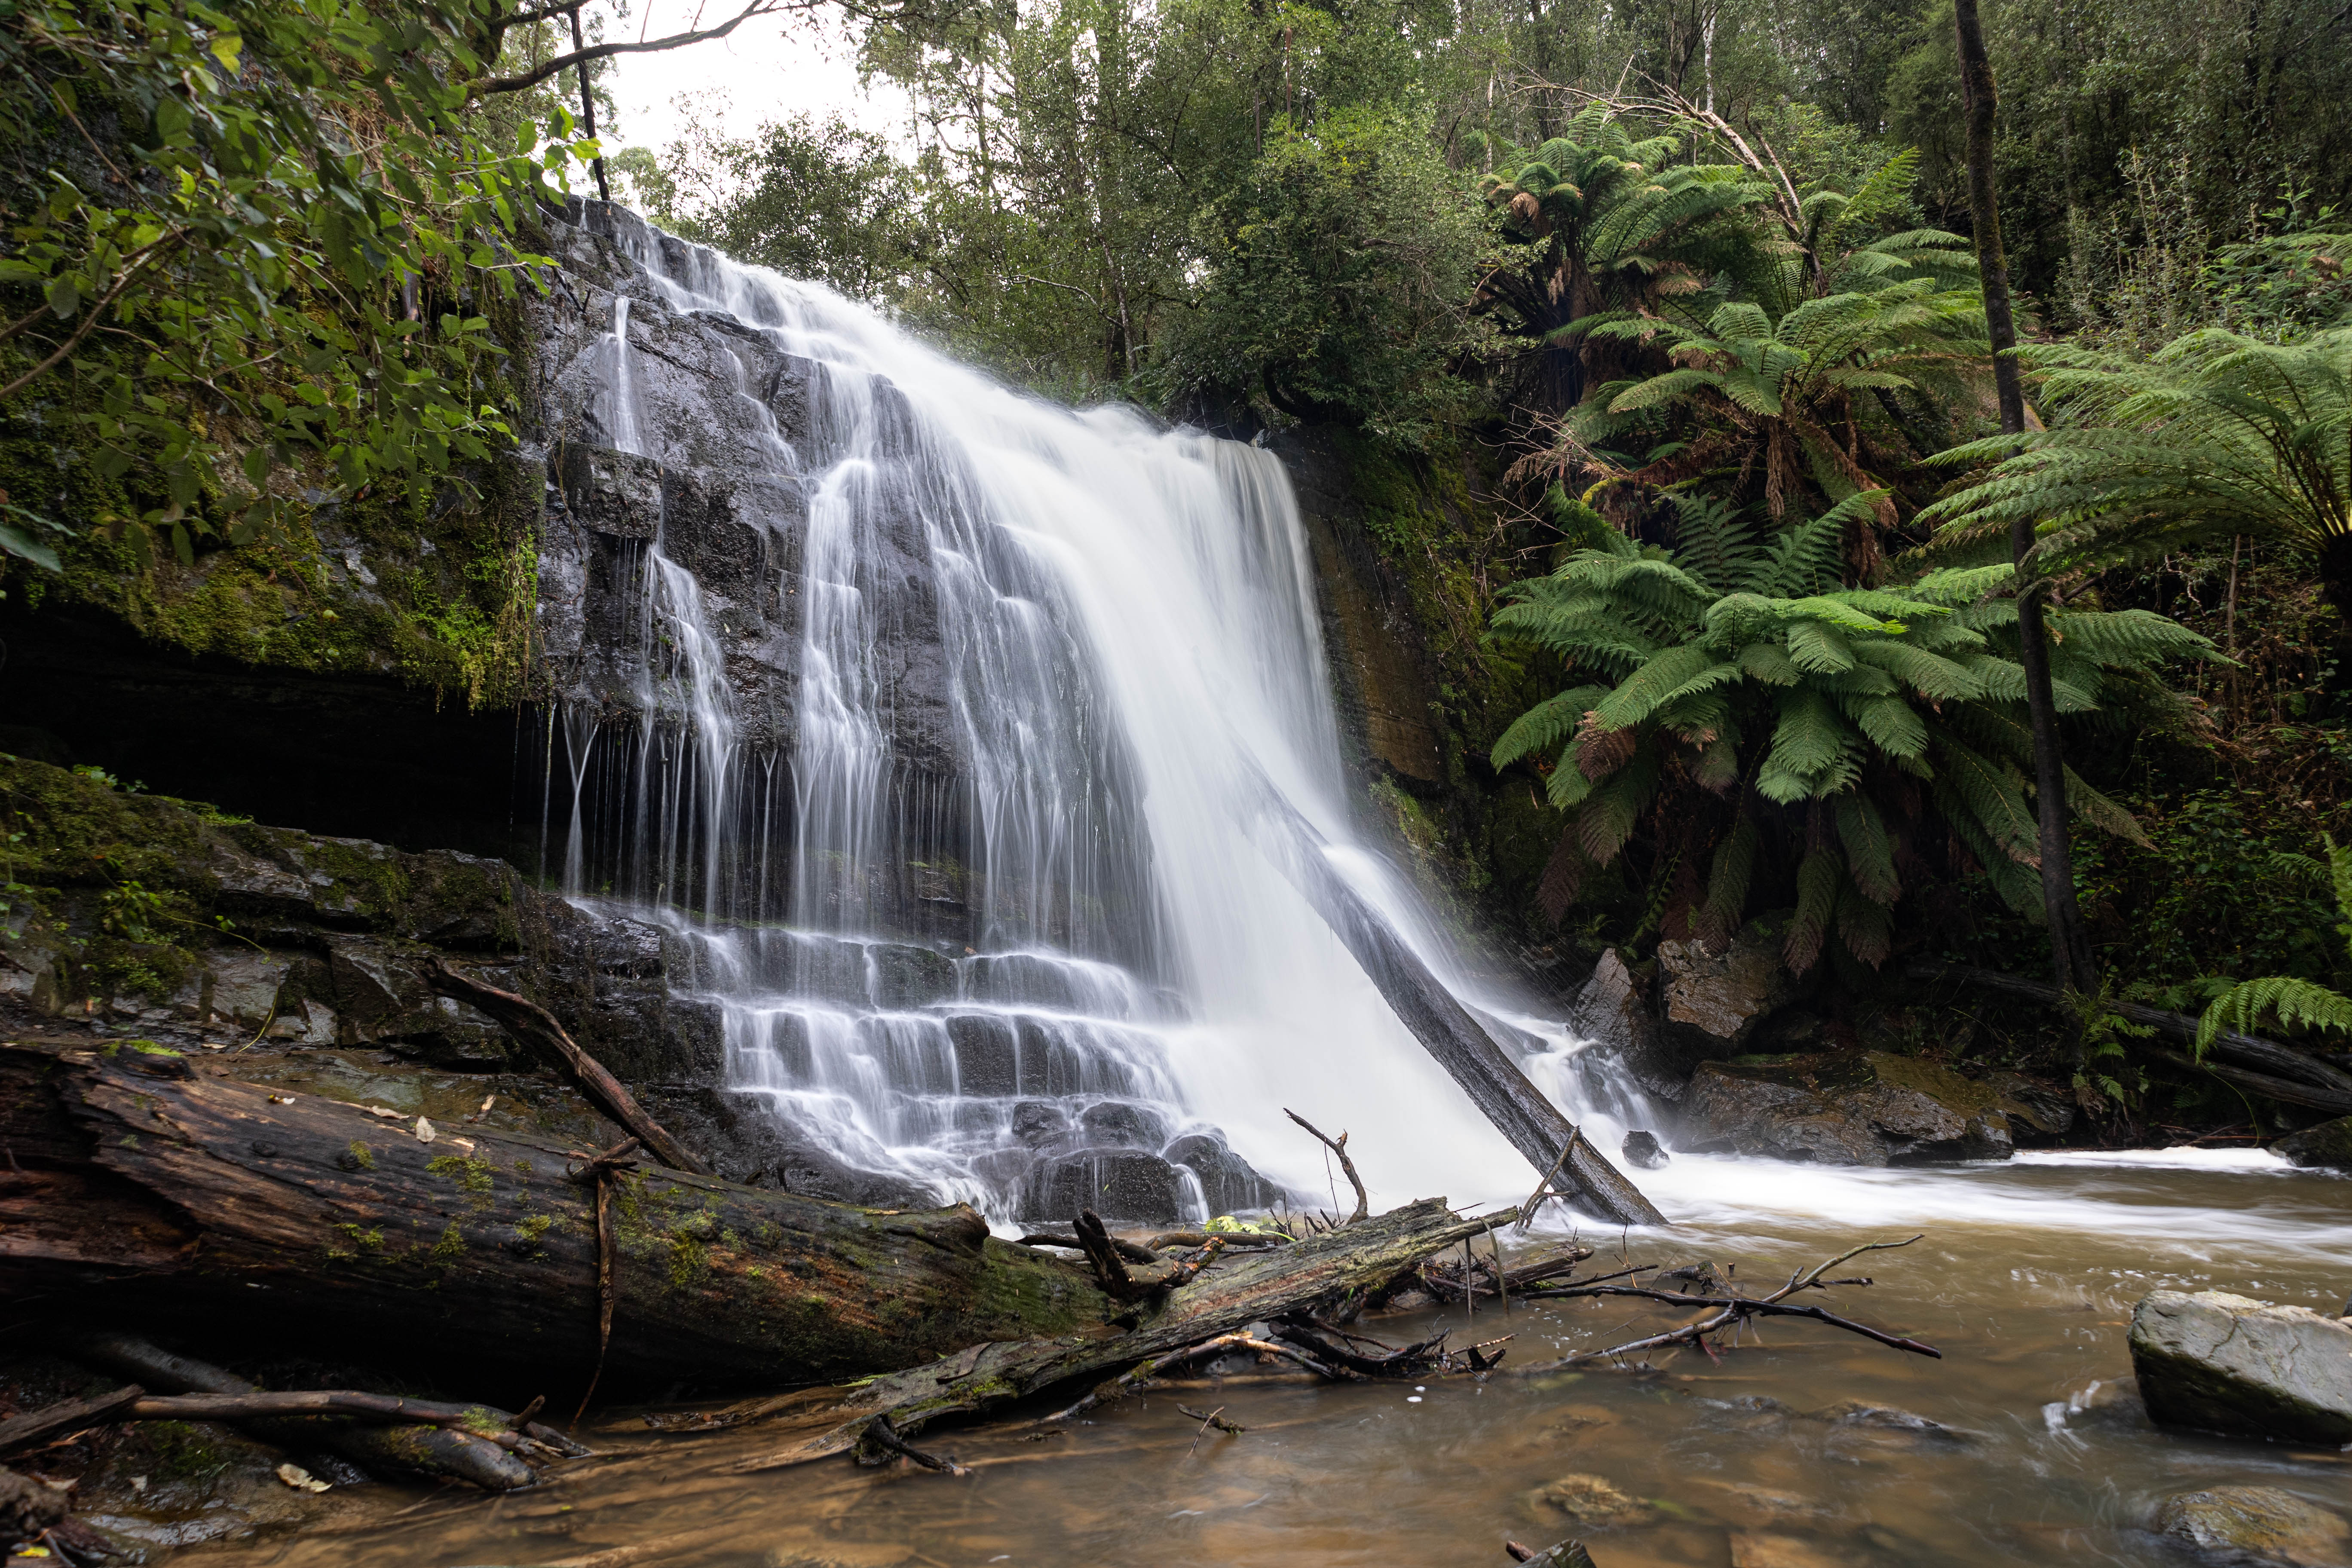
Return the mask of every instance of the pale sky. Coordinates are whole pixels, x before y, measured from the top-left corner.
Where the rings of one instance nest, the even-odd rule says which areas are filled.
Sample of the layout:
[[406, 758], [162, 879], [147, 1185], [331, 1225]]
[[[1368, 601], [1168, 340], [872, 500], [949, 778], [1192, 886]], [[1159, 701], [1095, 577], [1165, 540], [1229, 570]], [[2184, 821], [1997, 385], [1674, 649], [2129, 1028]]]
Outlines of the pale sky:
[[[726, 105], [719, 125], [731, 135], [746, 135], [762, 121], [802, 112], [838, 111], [862, 128], [899, 138], [905, 134], [906, 100], [887, 87], [870, 98], [860, 90], [852, 46], [836, 13], [820, 12], [815, 21], [768, 16], [746, 22], [728, 37], [671, 51], [616, 57], [612, 88], [622, 119], [603, 139], [609, 148], [640, 144], [660, 151], [675, 136], [682, 121], [675, 103], [682, 94], [722, 93]], [[739, 0], [633, 0], [622, 16], [606, 7], [605, 38], [614, 41], [687, 30], [699, 15], [706, 26], [736, 8]]]

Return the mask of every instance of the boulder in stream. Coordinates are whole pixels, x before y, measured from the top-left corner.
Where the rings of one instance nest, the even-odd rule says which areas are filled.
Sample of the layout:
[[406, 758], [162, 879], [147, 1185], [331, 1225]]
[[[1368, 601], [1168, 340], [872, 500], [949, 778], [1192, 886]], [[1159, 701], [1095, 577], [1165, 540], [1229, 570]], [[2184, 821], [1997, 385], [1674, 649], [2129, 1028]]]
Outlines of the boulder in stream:
[[1683, 1100], [1679, 1147], [1687, 1152], [1727, 1152], [1830, 1164], [1874, 1166], [2010, 1157], [2021, 1131], [2036, 1135], [2054, 1120], [2048, 1107], [2001, 1077], [1978, 1082], [1940, 1063], [1875, 1051], [1848, 1051], [1783, 1057], [1752, 1057], [1700, 1065]]
[[2187, 1293], [2159, 1289], [2137, 1303], [2128, 1338], [2140, 1391], [2151, 1416], [2160, 1424], [2331, 1445], [2352, 1443], [2352, 1320], [2326, 1317], [2305, 1307], [2273, 1305], [2221, 1291]]
[[2273, 1143], [2270, 1149], [2297, 1166], [2327, 1169], [2352, 1170], [2352, 1116], [2327, 1121], [2292, 1134]]
[[1644, 1130], [1636, 1130], [1627, 1132], [1622, 1146], [1622, 1155], [1629, 1163], [1643, 1169], [1659, 1169], [1669, 1163], [1669, 1157], [1654, 1132]]
[[2175, 1496], [2165, 1502], [2156, 1521], [2158, 1531], [2189, 1546], [2207, 1562], [2253, 1568], [2339, 1568], [2352, 1561], [2352, 1525], [2341, 1516], [2276, 1488], [2224, 1486]]

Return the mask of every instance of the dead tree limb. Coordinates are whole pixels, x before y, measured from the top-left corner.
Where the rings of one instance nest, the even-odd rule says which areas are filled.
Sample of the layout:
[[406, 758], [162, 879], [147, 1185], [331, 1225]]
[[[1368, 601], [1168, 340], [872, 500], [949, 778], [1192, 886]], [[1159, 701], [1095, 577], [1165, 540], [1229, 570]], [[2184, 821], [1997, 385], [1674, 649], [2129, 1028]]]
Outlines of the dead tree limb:
[[1332, 867], [1322, 835], [1261, 776], [1261, 811], [1250, 825], [1259, 845], [1355, 957], [1402, 1022], [1503, 1136], [1537, 1169], [1558, 1168], [1556, 1179], [1574, 1183], [1579, 1202], [1614, 1224], [1666, 1226], [1666, 1217], [1530, 1082], [1518, 1065], [1380, 913]]
[[436, 992], [466, 1003], [491, 1017], [521, 1043], [556, 1062], [575, 1088], [665, 1165], [694, 1174], [709, 1175], [709, 1168], [692, 1155], [636, 1103], [626, 1089], [595, 1058], [579, 1047], [549, 1012], [528, 999], [458, 973], [436, 958], [425, 978]]
[[1759, 1316], [1806, 1317], [1900, 1350], [1940, 1360], [1940, 1352], [1922, 1342], [1885, 1333], [1815, 1308], [1785, 1306], [1786, 1299], [1801, 1290], [1828, 1288], [1822, 1277], [1832, 1268], [1864, 1252], [1906, 1247], [1921, 1237], [1916, 1236], [1903, 1241], [1863, 1243], [1815, 1267], [1793, 1274], [1787, 1284], [1765, 1297], [1706, 1296], [1591, 1282], [1545, 1291], [1545, 1299], [1557, 1300], [1576, 1297], [1631, 1297], [1702, 1310], [1710, 1315], [1669, 1331], [1604, 1349], [1579, 1352], [1518, 1370], [1524, 1373], [1540, 1373], [1610, 1360], [1672, 1344], [1694, 1344], [1713, 1353], [1706, 1336]]
[[[1133, 1331], [1107, 1340], [1050, 1339], [985, 1344], [961, 1355], [884, 1378], [857, 1389], [831, 1412], [832, 1429], [733, 1467], [743, 1473], [808, 1462], [846, 1450], [877, 1415], [887, 1414], [900, 1435], [941, 1416], [982, 1412], [1058, 1385], [1128, 1369], [1088, 1398], [1141, 1382], [1154, 1371], [1255, 1322], [1273, 1321], [1328, 1300], [1346, 1301], [1394, 1278], [1417, 1261], [1471, 1235], [1517, 1217], [1515, 1210], [1473, 1221], [1458, 1220], [1440, 1199], [1425, 1199], [1349, 1227], [1244, 1258], [1230, 1259], [1171, 1296], [1158, 1314]], [[1306, 1353], [1260, 1342], [1255, 1346], [1303, 1363]]]
[[14, 1416], [0, 1424], [0, 1456], [42, 1447], [75, 1432], [123, 1419], [121, 1414], [144, 1396], [144, 1390], [134, 1383], [100, 1396], [55, 1404]]
[[1349, 1134], [1345, 1131], [1335, 1140], [1326, 1135], [1297, 1113], [1285, 1108], [1286, 1116], [1323, 1143], [1338, 1157], [1343, 1173], [1350, 1184], [1356, 1197], [1355, 1208], [1347, 1220], [1339, 1223], [1342, 1225], [1354, 1224], [1366, 1218], [1369, 1211], [1369, 1201], [1366, 1188], [1345, 1148]]

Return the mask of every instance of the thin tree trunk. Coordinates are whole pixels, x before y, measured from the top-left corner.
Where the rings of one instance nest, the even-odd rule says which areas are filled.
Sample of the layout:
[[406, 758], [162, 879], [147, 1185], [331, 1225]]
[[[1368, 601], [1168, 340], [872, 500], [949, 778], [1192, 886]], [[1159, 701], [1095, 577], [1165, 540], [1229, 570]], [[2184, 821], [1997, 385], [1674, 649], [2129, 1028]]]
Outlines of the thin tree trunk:
[[[593, 96], [585, 61], [575, 67], [583, 110], [583, 128], [588, 138], [594, 139], [597, 135]], [[593, 160], [592, 166], [601, 198], [609, 202], [610, 196], [604, 160], [601, 155]], [[570, 26], [573, 37], [575, 51], [584, 49], [586, 46], [578, 7], [574, 6], [569, 13]]]
[[[2027, 568], [2035, 531], [2031, 519], [2020, 519], [2011, 528], [2011, 550], [2016, 567], [2020, 639], [2033, 745], [2042, 882], [2055, 978], [2063, 990], [2085, 994], [2096, 992], [2097, 979], [2076, 899], [2067, 830], [2063, 766], [2050, 671], [2042, 590], [2028, 581]], [[2025, 409], [2019, 370], [2013, 356], [2016, 336], [1994, 182], [1995, 82], [1984, 46], [1977, 0], [1955, 0], [1956, 27], [1964, 100], [1970, 203], [2002, 429], [2010, 435], [2025, 431]], [[2079, 1063], [2082, 1034], [2076, 1028], [2068, 1047]]]

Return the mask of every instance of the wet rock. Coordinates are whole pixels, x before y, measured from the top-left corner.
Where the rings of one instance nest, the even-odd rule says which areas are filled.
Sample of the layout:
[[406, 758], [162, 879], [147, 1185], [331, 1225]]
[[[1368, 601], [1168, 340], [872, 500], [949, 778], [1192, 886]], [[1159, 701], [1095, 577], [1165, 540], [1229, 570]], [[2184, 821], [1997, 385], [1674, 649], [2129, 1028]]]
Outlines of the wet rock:
[[1969, 1441], [1969, 1435], [1912, 1412], [1856, 1400], [1844, 1402], [1814, 1414], [1810, 1418], [1824, 1422], [1834, 1428], [1887, 1434], [1912, 1438], [1929, 1439], [1958, 1444]]
[[2352, 1443], [2352, 1320], [2326, 1317], [2305, 1307], [2272, 1305], [2229, 1293], [2157, 1291], [2135, 1307], [2128, 1341], [2140, 1389], [2149, 1415], [2160, 1424], [2334, 1445]]
[[2298, 1167], [2352, 1170], [2352, 1117], [2345, 1117], [2311, 1127], [2279, 1140], [2271, 1145], [2271, 1150]]
[[2157, 1520], [2157, 1530], [2193, 1549], [2206, 1562], [2248, 1568], [2341, 1568], [2352, 1560], [2352, 1525], [2344, 1517], [2276, 1488], [2225, 1486], [2176, 1496], [2164, 1502]]
[[660, 463], [653, 458], [583, 442], [568, 443], [551, 466], [562, 502], [575, 521], [602, 534], [618, 538], [650, 541], [659, 534], [662, 513], [662, 475]]
[[1663, 1047], [1657, 1022], [1642, 994], [1643, 989], [1614, 948], [1605, 951], [1571, 1006], [1566, 1021], [1576, 1036], [1601, 1043], [1648, 1093], [1671, 1100], [1679, 1098], [1689, 1070]]
[[1782, 961], [1780, 940], [1758, 922], [1750, 922], [1719, 950], [1697, 941], [1659, 942], [1657, 954], [1662, 1038], [1672, 1056], [1688, 1069], [1702, 1062], [1739, 1055], [1759, 1026], [1796, 994], [1796, 982]]
[[1014, 1137], [1031, 1149], [1042, 1149], [1068, 1139], [1072, 1133], [1071, 1123], [1061, 1107], [1052, 1102], [1030, 1100], [1018, 1103], [1013, 1110], [1011, 1129]]
[[1535, 1489], [1528, 1499], [1539, 1513], [1555, 1512], [1580, 1523], [1602, 1524], [1635, 1519], [1647, 1511], [1647, 1505], [1599, 1475], [1570, 1474]]
[[1175, 1167], [1163, 1158], [1142, 1151], [1118, 1149], [1084, 1149], [1044, 1161], [1033, 1172], [1022, 1196], [1021, 1217], [1024, 1220], [1068, 1220], [1089, 1208], [1112, 1223], [1169, 1224], [1183, 1218], [1183, 1187]]
[[910, 1010], [929, 1006], [955, 997], [958, 980], [953, 962], [944, 953], [914, 944], [877, 942], [867, 946], [866, 958], [870, 976], [868, 996], [874, 1005], [887, 1010]]
[[1078, 1123], [1082, 1138], [1087, 1146], [1159, 1150], [1169, 1141], [1167, 1119], [1152, 1109], [1128, 1101], [1108, 1100], [1088, 1107], [1079, 1113]]
[[1690, 1152], [1719, 1152], [1821, 1163], [1872, 1166], [2009, 1157], [2016, 1144], [2011, 1117], [2041, 1114], [2007, 1095], [1996, 1084], [1976, 1082], [1940, 1064], [1882, 1052], [1853, 1051], [1805, 1056], [1744, 1058], [1700, 1066], [1683, 1101], [1678, 1147]]
[[1525, 1559], [1525, 1568], [1595, 1568], [1594, 1561], [1580, 1541], [1570, 1540], [1559, 1542], [1541, 1552]]
[[1644, 1130], [1635, 1130], [1627, 1133], [1622, 1144], [1622, 1153], [1629, 1163], [1643, 1169], [1657, 1169], [1665, 1166], [1670, 1158], [1654, 1133]]
[[1230, 1151], [1222, 1135], [1212, 1131], [1191, 1133], [1173, 1141], [1161, 1151], [1162, 1158], [1191, 1170], [1202, 1185], [1203, 1198], [1212, 1216], [1268, 1208], [1282, 1197], [1281, 1188], [1258, 1173], [1244, 1159]]

